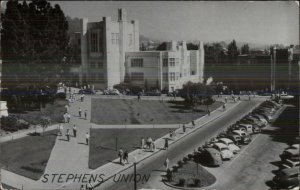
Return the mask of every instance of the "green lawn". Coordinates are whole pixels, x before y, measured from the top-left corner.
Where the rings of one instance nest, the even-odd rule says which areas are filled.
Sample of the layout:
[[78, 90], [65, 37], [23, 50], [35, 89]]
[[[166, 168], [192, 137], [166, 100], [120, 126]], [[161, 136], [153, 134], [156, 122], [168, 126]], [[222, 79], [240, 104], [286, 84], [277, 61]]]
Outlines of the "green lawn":
[[92, 169], [98, 168], [98, 167], [103, 165], [114, 160], [114, 159], [118, 158], [116, 148], [116, 136], [118, 139], [118, 148], [122, 147], [124, 151], [127, 150], [130, 152], [135, 149], [140, 148], [140, 143], [141, 137], [147, 138], [149, 135], [153, 140], [161, 137], [168, 133], [171, 129], [165, 128], [163, 129], [91, 129], [90, 147], [89, 156], [89, 167]]
[[45, 132], [44, 136], [29, 136], [11, 141], [2, 143], [0, 145], [0, 154], [1, 152], [0, 161], [0, 167], [8, 170], [23, 176], [36, 180], [38, 180], [42, 175], [46, 166], [56, 139], [56, 135], [57, 133], [55, 129], [51, 131]]
[[[183, 101], [170, 101], [148, 100], [143, 100], [139, 101], [135, 100], [116, 99], [101, 99], [94, 98], [92, 101], [92, 108], [91, 106], [92, 113], [91, 118], [91, 122], [98, 124], [168, 124], [187, 123], [200, 117], [206, 114], [206, 106], [202, 105], [197, 108], [197, 112], [186, 106]], [[216, 102], [209, 107], [211, 111], [219, 107], [224, 103], [221, 102]]]

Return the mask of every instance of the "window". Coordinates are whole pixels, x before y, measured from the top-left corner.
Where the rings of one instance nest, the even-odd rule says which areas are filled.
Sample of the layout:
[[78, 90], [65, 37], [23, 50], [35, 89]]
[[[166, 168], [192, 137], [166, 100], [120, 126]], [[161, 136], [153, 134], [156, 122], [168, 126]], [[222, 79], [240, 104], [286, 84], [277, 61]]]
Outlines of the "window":
[[98, 52], [98, 34], [96, 32], [92, 32], [91, 35], [91, 52]]
[[197, 72], [193, 71], [192, 70], [191, 75], [195, 75], [196, 73]]
[[168, 73], [163, 73], [163, 79], [164, 81], [168, 81]]
[[114, 44], [119, 44], [119, 33], [111, 33], [111, 43]]
[[168, 67], [168, 60], [169, 59], [165, 58], [163, 60], [163, 67]]
[[170, 58], [169, 61], [171, 67], [174, 67], [175, 65], [175, 58]]
[[134, 35], [130, 34], [129, 35], [128, 45], [131, 46], [133, 41], [133, 36]]
[[119, 33], [116, 33], [115, 36], [116, 40], [116, 44], [119, 44]]
[[143, 67], [143, 59], [139, 58], [140, 59], [131, 59], [131, 67]]
[[134, 72], [132, 73], [131, 74], [131, 80], [134, 81], [144, 81], [144, 73], [140, 72]]
[[114, 44], [115, 44], [115, 34], [113, 33], [111, 33], [111, 43]]
[[170, 75], [170, 81], [175, 81], [175, 72], [171, 72]]

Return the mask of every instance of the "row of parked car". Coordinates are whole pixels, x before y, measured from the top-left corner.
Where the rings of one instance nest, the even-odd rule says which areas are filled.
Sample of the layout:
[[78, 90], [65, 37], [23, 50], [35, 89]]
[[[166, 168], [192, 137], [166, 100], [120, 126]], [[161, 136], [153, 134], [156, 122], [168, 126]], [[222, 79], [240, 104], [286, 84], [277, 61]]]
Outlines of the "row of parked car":
[[281, 105], [273, 101], [267, 101], [262, 103], [259, 107], [255, 109], [250, 113], [234, 124], [230, 126], [225, 130], [216, 136], [218, 137], [213, 138], [203, 146], [198, 148], [198, 152], [196, 152], [196, 156], [201, 163], [205, 165], [216, 166], [220, 166], [224, 160], [229, 160], [235, 156], [240, 150], [242, 145], [249, 144], [252, 140], [252, 135], [255, 134], [260, 133], [262, 128], [266, 126], [273, 121], [273, 116], [276, 112], [281, 106]]
[[284, 188], [291, 189], [289, 188], [299, 187], [300, 183], [299, 179], [300, 175], [299, 176], [300, 170], [300, 163], [299, 148], [299, 144], [293, 144], [284, 150], [279, 156], [281, 160], [280, 170], [276, 174], [276, 175], [273, 179], [274, 185], [279, 188]]

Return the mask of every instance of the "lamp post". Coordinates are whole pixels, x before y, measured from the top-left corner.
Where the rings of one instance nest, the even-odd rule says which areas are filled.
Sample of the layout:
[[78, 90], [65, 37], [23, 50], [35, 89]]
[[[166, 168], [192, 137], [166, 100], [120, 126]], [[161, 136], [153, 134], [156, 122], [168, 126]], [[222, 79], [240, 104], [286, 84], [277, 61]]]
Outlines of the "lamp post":
[[137, 190], [137, 186], [136, 175], [136, 169], [137, 161], [135, 156], [133, 157], [134, 159], [134, 190]]

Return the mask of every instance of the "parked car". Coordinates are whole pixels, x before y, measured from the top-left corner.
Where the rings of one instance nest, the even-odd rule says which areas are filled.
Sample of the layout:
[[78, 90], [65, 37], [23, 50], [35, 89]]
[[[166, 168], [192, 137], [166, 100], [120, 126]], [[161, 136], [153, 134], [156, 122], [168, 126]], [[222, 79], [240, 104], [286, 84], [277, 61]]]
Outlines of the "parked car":
[[265, 124], [266, 125], [268, 125], [269, 122], [262, 116], [258, 114], [254, 114], [251, 116], [259, 120]]
[[251, 141], [251, 139], [248, 133], [245, 132], [240, 130], [234, 130], [232, 133], [241, 137], [242, 138], [242, 142], [245, 144], [249, 144]]
[[156, 90], [157, 91], [150, 91], [145, 93], [146, 96], [161, 96], [162, 93], [160, 91]]
[[223, 162], [221, 156], [220, 152], [213, 148], [205, 148], [203, 152], [201, 152], [199, 159], [201, 159], [201, 163], [202, 162], [207, 165], [214, 166], [218, 166], [222, 165]]
[[269, 114], [263, 111], [257, 110], [253, 111], [253, 114], [257, 114], [260, 115], [266, 119], [269, 123], [273, 121], [273, 117]]
[[300, 144], [293, 144], [291, 145], [287, 148], [285, 149], [299, 149], [300, 145]]
[[300, 159], [299, 154], [299, 149], [288, 149], [284, 150], [282, 154], [280, 156], [281, 160], [284, 161], [287, 159], [294, 160], [298, 160]]
[[253, 126], [251, 124], [247, 124], [241, 123], [239, 124], [238, 125], [238, 129], [246, 132], [249, 134], [253, 133]]
[[120, 90], [115, 89], [111, 89], [109, 90], [104, 90], [103, 94], [106, 95], [119, 95], [122, 94], [118, 91]]
[[91, 89], [81, 89], [80, 91], [79, 89], [79, 94], [95, 94], [95, 92]]
[[300, 165], [300, 161], [299, 160], [295, 160], [285, 159], [287, 160], [283, 161], [282, 166], [284, 168], [290, 168], [299, 167]]
[[236, 145], [235, 145], [233, 141], [227, 138], [221, 138], [217, 140], [220, 140], [218, 141], [226, 145], [229, 149], [229, 150], [235, 154], [237, 154], [240, 150], [240, 148]]
[[276, 187], [283, 188], [290, 188], [299, 187], [299, 167], [293, 167], [295, 168], [290, 168], [284, 169], [278, 172], [274, 178], [273, 179], [274, 184], [275, 182]]
[[214, 143], [213, 148], [214, 148], [220, 152], [221, 154], [222, 161], [223, 160], [228, 160], [232, 158], [233, 156], [233, 154], [225, 144], [221, 143]]
[[228, 134], [226, 137], [233, 141], [236, 145], [242, 144], [243, 142], [242, 138], [238, 135], [232, 134]]

